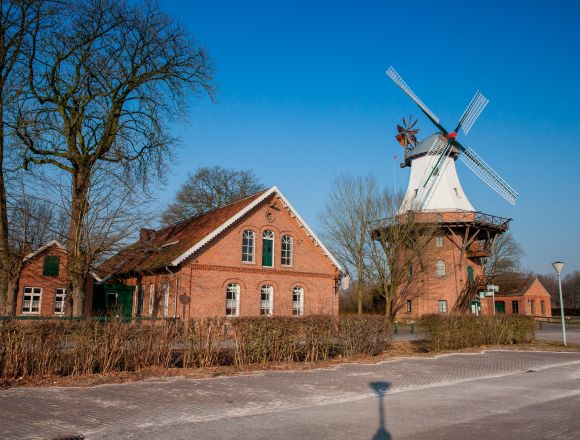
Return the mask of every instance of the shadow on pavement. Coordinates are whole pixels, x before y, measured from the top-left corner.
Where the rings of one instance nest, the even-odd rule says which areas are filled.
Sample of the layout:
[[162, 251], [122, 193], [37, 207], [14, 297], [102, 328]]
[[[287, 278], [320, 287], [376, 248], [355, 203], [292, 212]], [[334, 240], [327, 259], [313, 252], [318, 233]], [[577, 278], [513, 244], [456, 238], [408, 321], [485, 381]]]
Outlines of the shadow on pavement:
[[372, 440], [392, 440], [392, 436], [386, 429], [385, 423], [384, 404], [384, 396], [386, 392], [390, 385], [388, 382], [372, 382], [368, 385], [377, 393], [379, 401], [379, 427], [377, 431], [372, 438]]

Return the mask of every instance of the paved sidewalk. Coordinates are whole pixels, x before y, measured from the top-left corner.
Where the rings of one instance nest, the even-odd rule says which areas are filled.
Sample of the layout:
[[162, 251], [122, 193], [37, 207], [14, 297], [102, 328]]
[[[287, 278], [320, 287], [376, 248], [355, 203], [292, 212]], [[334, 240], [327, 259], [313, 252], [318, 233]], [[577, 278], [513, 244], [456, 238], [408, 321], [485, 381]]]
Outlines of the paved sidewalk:
[[[490, 351], [479, 354], [457, 354], [440, 356], [436, 358], [408, 358], [368, 365], [346, 364], [330, 369], [288, 372], [267, 372], [254, 375], [195, 380], [179, 378], [158, 379], [126, 384], [103, 385], [90, 388], [16, 388], [0, 391], [0, 439], [54, 438], [59, 435], [84, 435], [89, 439], [134, 438], [266, 438], [279, 428], [275, 424], [262, 431], [264, 421], [283, 421], [290, 417], [296, 429], [307, 426], [308, 415], [339, 408], [326, 416], [329, 420], [339, 415], [342, 409], [352, 407], [371, 408], [369, 415], [376, 425], [377, 395], [386, 390], [387, 399], [406, 392], [423, 393], [427, 390], [457, 387], [465, 389], [477, 381], [490, 380], [513, 382], [504, 376], [526, 375], [526, 371], [555, 371], [559, 368], [572, 368], [580, 379], [580, 353], [505, 351]], [[277, 438], [331, 438], [332, 428], [327, 434], [308, 432], [302, 435], [288, 431]], [[538, 391], [533, 385], [527, 393], [533, 396], [543, 393], [546, 398], [560, 398], [562, 394], [553, 394], [554, 385]], [[580, 380], [562, 387], [568, 391], [573, 388], [580, 394]], [[256, 418], [262, 421], [249, 427], [239, 422]], [[371, 438], [355, 435], [344, 437], [334, 432], [334, 438]], [[316, 419], [313, 426], [324, 425], [326, 421]], [[552, 375], [559, 380], [565, 380], [559, 372]]]

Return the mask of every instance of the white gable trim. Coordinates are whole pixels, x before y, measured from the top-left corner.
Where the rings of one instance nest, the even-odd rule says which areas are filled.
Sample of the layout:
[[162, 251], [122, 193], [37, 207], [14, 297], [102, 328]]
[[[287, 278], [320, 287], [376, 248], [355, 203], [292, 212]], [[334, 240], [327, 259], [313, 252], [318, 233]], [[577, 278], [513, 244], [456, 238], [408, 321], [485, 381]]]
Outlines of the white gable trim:
[[175, 266], [181, 263], [195, 252], [207, 244], [232, 225], [238, 220], [244, 216], [261, 203], [271, 195], [277, 193], [285, 204], [292, 212], [297, 219], [313, 239], [315, 243], [319, 245], [323, 252], [340, 271], [344, 272], [341, 266], [319, 239], [289, 202], [275, 185], [265, 192], [259, 197], [199, 241], [185, 252], [171, 262], [171, 266]]
[[[53, 246], [57, 246], [66, 253], [67, 251], [58, 240], [52, 240], [39, 248], [35, 251], [25, 256], [23, 259], [24, 263], [28, 260], [33, 258], [45, 250]], [[89, 274], [97, 281], [100, 282], [103, 280], [94, 272], [89, 270]]]
[[62, 250], [66, 252], [65, 248], [62, 246], [60, 242], [56, 240], [52, 240], [39, 248], [35, 251], [25, 256], [23, 260], [26, 261], [32, 258], [49, 248], [56, 245], [58, 247]]

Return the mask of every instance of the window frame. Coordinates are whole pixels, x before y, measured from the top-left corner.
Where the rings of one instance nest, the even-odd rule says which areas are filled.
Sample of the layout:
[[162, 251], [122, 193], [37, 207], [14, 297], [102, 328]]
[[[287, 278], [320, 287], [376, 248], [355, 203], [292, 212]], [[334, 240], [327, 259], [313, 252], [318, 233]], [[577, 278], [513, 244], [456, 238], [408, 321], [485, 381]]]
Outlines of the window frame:
[[514, 315], [518, 315], [519, 313], [519, 301], [517, 300], [513, 300], [511, 301], [512, 305], [512, 314]]
[[406, 312], [408, 313], [412, 313], [412, 300], [406, 300]]
[[436, 248], [440, 248], [444, 247], [444, 236], [442, 235], [436, 235], [435, 238], [435, 246]]
[[[293, 265], [293, 236], [286, 234], [288, 235], [282, 235], [281, 240], [281, 266], [292, 267]], [[285, 249], [285, 246], [290, 247]], [[286, 258], [287, 262], [284, 262]]]
[[[301, 286], [295, 286], [292, 290], [292, 316], [296, 316], [299, 317], [304, 316], [304, 288]], [[298, 301], [295, 300], [295, 295], [299, 295]], [[298, 302], [298, 307], [295, 306]]]
[[540, 300], [540, 306], [541, 316], [545, 316], [546, 314], [546, 307], [545, 302], [544, 300]]
[[[242, 263], [247, 264], [255, 264], [255, 260], [256, 236], [255, 231], [248, 229], [242, 232]], [[246, 244], [246, 240], [251, 240], [251, 244]], [[251, 236], [246, 237], [246, 234]], [[249, 257], [248, 256], [252, 259], [245, 259]], [[246, 252], [251, 251], [252, 252]]]
[[440, 278], [447, 276], [446, 275], [446, 266], [444, 260], [440, 259], [436, 261], [436, 276]]
[[[438, 313], [443, 314], [447, 314], [448, 312], [448, 307], [447, 300], [438, 300]], [[442, 307], [443, 306], [445, 307]]]
[[[66, 300], [66, 288], [56, 288], [55, 291], [55, 297], [53, 310], [53, 314], [55, 315], [59, 315], [60, 316], [65, 314]], [[58, 302], [62, 302], [62, 309], [59, 313], [57, 310], [56, 311]], [[62, 297], [60, 301], [58, 301], [58, 297]], [[61, 292], [59, 294], [59, 291], [63, 291]]]
[[[240, 306], [240, 288], [239, 284], [235, 283], [229, 283], [226, 288], [226, 317], [230, 318], [239, 316]], [[229, 307], [230, 301], [233, 301], [235, 304], [235, 313], [228, 313], [229, 308], [231, 311], [232, 307]], [[228, 298], [228, 294], [234, 293], [234, 298], [232, 299]]]
[[[42, 300], [43, 288], [39, 287], [31, 286], [25, 286], [23, 289], [21, 308], [21, 314], [26, 315], [40, 315], [42, 310]], [[36, 296], [35, 289], [38, 289], [38, 311], [31, 311], [33, 302], [34, 301], [33, 296]], [[29, 311], [25, 311], [24, 308], [25, 302], [25, 298], [27, 295], [31, 297], [29, 305]], [[28, 294], [26, 293], [26, 289], [31, 289], [32, 291]]]
[[[273, 316], [273, 305], [274, 289], [272, 285], [265, 284], [260, 287], [260, 316]], [[266, 292], [269, 296], [268, 299], [264, 300], [263, 296]], [[267, 300], [268, 304], [268, 308], [265, 308], [264, 305]]]
[[169, 307], [170, 287], [170, 283], [168, 282], [164, 282], [162, 283], [161, 284], [161, 288], [163, 303], [163, 317], [165, 318], [169, 317]]
[[155, 283], [151, 283], [149, 287], [149, 315], [152, 316], [153, 314], [154, 307], [155, 291]]
[[[270, 229], [265, 229], [262, 234], [262, 267], [269, 268], [275, 268], [275, 232]], [[270, 240], [271, 244], [271, 265], [266, 265], [264, 260], [265, 252], [264, 253], [265, 247], [265, 242]]]

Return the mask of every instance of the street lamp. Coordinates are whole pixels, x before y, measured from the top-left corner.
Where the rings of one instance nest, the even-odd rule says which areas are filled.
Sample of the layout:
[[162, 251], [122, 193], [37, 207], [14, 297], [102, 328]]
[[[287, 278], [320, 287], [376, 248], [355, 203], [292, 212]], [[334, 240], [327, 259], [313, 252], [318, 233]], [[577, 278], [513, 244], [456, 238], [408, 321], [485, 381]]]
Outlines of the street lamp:
[[561, 314], [562, 330], [563, 343], [566, 347], [566, 335], [564, 317], [564, 307], [562, 295], [561, 278], [561, 273], [565, 265], [563, 262], [558, 261], [552, 263], [552, 267], [553, 267], [558, 276], [560, 307]]

